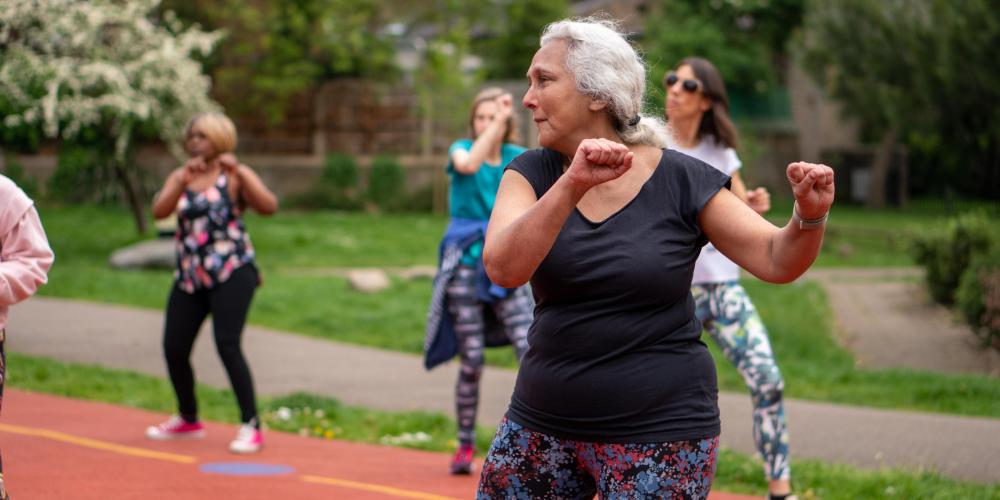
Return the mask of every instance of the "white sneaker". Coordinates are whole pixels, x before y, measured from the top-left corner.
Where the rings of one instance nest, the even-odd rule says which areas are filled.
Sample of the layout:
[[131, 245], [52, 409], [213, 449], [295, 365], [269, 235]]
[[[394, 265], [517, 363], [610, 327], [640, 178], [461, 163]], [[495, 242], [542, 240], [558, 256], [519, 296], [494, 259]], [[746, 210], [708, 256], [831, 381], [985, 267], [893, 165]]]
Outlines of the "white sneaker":
[[166, 421], [160, 424], [146, 428], [146, 435], [149, 439], [158, 440], [186, 439], [195, 438], [203, 438], [205, 434], [203, 424], [199, 422], [190, 423], [186, 421], [178, 415], [173, 415]]
[[263, 444], [263, 437], [261, 431], [251, 424], [243, 424], [240, 428], [236, 437], [230, 444], [229, 448], [231, 452], [243, 454], [255, 453], [259, 451]]

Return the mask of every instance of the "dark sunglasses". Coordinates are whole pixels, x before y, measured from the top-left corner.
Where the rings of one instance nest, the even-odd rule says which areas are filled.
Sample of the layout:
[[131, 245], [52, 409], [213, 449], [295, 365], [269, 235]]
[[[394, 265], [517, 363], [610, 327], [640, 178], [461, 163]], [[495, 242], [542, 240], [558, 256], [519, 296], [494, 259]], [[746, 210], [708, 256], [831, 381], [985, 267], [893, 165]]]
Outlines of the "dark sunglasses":
[[[685, 79], [682, 83], [682, 88], [686, 91], [692, 93], [697, 92], [701, 87], [701, 82], [694, 79]], [[670, 71], [664, 81], [668, 89], [673, 87], [679, 80], [678, 74]]]

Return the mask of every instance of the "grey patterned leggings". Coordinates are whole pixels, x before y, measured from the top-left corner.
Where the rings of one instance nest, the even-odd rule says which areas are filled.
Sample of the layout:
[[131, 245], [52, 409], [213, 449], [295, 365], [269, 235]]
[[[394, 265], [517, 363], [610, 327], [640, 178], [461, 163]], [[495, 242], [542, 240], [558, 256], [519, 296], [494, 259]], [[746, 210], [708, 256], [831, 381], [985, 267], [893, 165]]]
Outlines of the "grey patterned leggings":
[[725, 356], [738, 370], [750, 390], [753, 402], [753, 434], [756, 445], [764, 461], [765, 473], [769, 480], [790, 480], [790, 468], [788, 456], [788, 435], [782, 400], [783, 381], [771, 347], [766, 329], [756, 309], [742, 286], [736, 282], [714, 284], [694, 285], [691, 290], [696, 304], [696, 315], [711, 337], [721, 348]]
[[449, 311], [454, 321], [461, 364], [455, 390], [459, 442], [463, 444], [473, 444], [475, 436], [475, 425], [479, 396], [479, 383], [483, 368], [485, 340], [484, 306], [491, 306], [497, 318], [503, 323], [505, 332], [515, 350], [519, 361], [527, 349], [527, 333], [533, 318], [533, 311], [531, 299], [526, 288], [519, 288], [504, 299], [487, 304], [478, 299], [476, 291], [476, 271], [471, 267], [460, 265], [446, 289]]

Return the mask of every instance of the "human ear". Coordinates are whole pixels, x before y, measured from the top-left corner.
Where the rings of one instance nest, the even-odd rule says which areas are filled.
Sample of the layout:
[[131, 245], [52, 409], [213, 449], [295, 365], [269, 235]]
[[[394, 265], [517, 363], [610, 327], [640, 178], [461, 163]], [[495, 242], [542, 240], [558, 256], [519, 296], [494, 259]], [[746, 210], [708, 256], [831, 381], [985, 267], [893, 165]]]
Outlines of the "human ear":
[[702, 112], [707, 112], [713, 107], [713, 103], [712, 99], [704, 96], [702, 96], [700, 102], [699, 106]]
[[588, 107], [589, 111], [599, 111], [604, 110], [607, 106], [607, 101], [595, 99], [592, 99]]

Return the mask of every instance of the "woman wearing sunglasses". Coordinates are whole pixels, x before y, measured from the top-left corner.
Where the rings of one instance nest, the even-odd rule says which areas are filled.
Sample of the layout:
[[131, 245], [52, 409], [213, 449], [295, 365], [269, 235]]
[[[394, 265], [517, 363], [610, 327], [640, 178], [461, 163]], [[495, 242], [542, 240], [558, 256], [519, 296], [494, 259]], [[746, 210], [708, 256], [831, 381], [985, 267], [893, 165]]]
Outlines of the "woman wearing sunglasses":
[[[788, 436], [782, 401], [783, 381], [770, 344], [767, 332], [757, 311], [739, 281], [740, 268], [709, 243], [703, 248], [695, 266], [692, 289], [698, 319], [726, 356], [737, 368], [751, 392], [753, 403], [753, 433], [756, 445], [764, 460], [770, 499], [795, 499], [791, 494], [788, 452]], [[739, 174], [741, 163], [734, 150], [737, 146], [737, 132], [728, 114], [728, 100], [722, 77], [712, 63], [702, 58], [690, 57], [683, 60], [672, 70], [666, 73], [663, 81], [666, 92], [665, 114], [671, 131], [670, 148], [704, 161], [732, 178], [731, 191], [761, 215], [770, 208], [769, 195], [765, 189], [747, 190]]]

